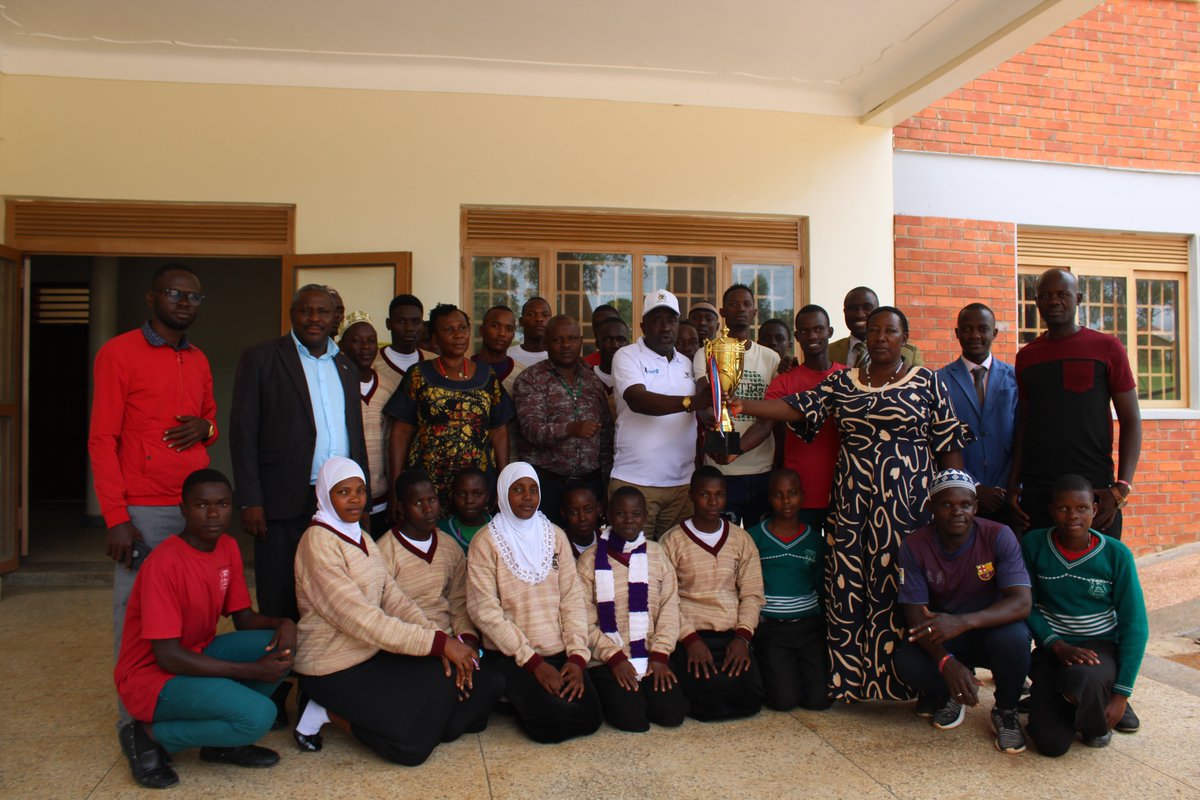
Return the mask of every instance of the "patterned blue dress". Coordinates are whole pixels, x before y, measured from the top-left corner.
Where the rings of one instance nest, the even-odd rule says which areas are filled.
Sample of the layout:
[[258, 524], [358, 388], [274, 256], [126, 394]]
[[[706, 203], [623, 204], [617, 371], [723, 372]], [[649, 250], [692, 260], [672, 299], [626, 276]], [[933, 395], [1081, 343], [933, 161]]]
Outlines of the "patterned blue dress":
[[932, 520], [926, 505], [937, 454], [962, 449], [973, 437], [954, 414], [947, 391], [935, 373], [923, 367], [913, 367], [897, 382], [875, 389], [860, 383], [857, 369], [834, 372], [813, 389], [782, 399], [802, 414], [804, 419], [789, 424], [794, 432], [809, 441], [832, 415], [842, 436], [831, 499], [831, 512], [827, 527], [826, 612], [831, 663], [830, 690], [833, 697], [850, 701], [911, 698], [911, 691], [893, 674], [892, 655], [905, 625], [897, 610], [897, 562], [901, 542], [909, 533]]

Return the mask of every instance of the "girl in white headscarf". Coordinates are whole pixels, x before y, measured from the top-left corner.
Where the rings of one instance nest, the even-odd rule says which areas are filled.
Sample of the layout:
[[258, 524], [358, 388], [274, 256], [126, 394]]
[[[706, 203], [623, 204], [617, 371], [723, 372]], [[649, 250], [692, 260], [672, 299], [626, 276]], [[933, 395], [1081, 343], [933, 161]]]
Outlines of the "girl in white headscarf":
[[297, 600], [300, 612], [295, 670], [300, 676], [300, 689], [308, 699], [293, 735], [301, 751], [321, 750], [320, 725], [330, 720], [386, 758], [404, 765], [422, 764], [439, 741], [450, 741], [485, 718], [501, 691], [473, 691], [474, 650], [438, 629], [396, 585], [371, 537], [364, 534], [359, 524], [369, 511], [369, 498], [361, 468], [350, 459], [334, 457], [319, 470], [316, 488], [318, 511], [299, 543], [295, 563]]
[[469, 612], [482, 634], [487, 666], [497, 665], [504, 672], [507, 685], [506, 694], [521, 725], [534, 741], [552, 743], [595, 732], [602, 720], [602, 710], [586, 669], [589, 657], [586, 610], [570, 544], [565, 534], [539, 511], [540, 485], [534, 467], [524, 462], [513, 462], [500, 473], [497, 490], [500, 513], [473, 537], [469, 550], [467, 598]]

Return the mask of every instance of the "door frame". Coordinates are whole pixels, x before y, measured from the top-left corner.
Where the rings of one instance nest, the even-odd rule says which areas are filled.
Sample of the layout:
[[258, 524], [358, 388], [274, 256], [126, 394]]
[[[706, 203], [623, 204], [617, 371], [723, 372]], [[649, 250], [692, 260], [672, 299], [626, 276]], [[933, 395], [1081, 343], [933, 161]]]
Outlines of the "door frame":
[[28, 489], [27, 472], [28, 450], [27, 419], [24, 412], [28, 405], [28, 360], [25, 356], [25, 345], [28, 340], [29, 294], [28, 265], [23, 252], [0, 244], [0, 259], [12, 262], [16, 277], [16, 290], [8, 308], [0, 309], [0, 319], [11, 314], [10, 323], [14, 330], [12, 376], [14, 392], [11, 403], [0, 404], [0, 416], [10, 417], [14, 423], [12, 427], [14, 439], [10, 453], [0, 456], [14, 459], [13, 469], [0, 471], [0, 476], [16, 501], [14, 508], [0, 510], [0, 512], [10, 516], [14, 538], [11, 558], [0, 561], [0, 575], [14, 571], [19, 565], [21, 556], [28, 550]]

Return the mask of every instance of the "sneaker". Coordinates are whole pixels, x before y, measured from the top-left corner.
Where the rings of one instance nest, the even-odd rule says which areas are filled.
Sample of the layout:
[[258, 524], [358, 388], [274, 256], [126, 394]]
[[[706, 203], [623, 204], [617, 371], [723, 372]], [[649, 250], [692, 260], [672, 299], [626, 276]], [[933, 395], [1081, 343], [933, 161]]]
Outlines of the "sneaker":
[[945, 730], [954, 728], [958, 726], [963, 722], [965, 715], [965, 707], [952, 699], [948, 699], [943, 706], [932, 715], [931, 723], [936, 728]]
[[1102, 748], [1106, 747], [1110, 744], [1112, 737], [1112, 731], [1110, 730], [1099, 736], [1082, 736], [1082, 743], [1086, 746], [1094, 748]]
[[991, 721], [996, 733], [995, 746], [1001, 753], [1018, 754], [1026, 751], [1026, 741], [1015, 709], [1003, 710], [994, 707], [991, 712]]
[[1122, 716], [1115, 726], [1115, 730], [1122, 733], [1136, 733], [1140, 728], [1140, 720], [1132, 708], [1131, 704], [1127, 703], [1126, 708]]
[[915, 709], [915, 714], [919, 717], [927, 719], [932, 717], [936, 711], [940, 708], [941, 701], [934, 693], [922, 691], [918, 693]]

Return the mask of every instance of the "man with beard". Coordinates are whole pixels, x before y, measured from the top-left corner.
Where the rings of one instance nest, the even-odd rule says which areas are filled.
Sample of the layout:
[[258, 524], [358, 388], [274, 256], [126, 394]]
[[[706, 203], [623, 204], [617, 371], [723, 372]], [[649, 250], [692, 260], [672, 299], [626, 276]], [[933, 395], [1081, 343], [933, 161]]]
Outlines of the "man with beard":
[[[205, 356], [185, 336], [204, 298], [198, 276], [183, 264], [167, 264], [155, 271], [145, 298], [151, 317], [140, 328], [115, 337], [98, 350], [94, 372], [94, 390], [88, 446], [96, 492], [107, 529], [105, 553], [116, 562], [113, 597], [114, 660], [120, 644], [128, 599], [142, 560], [155, 547], [184, 528], [179, 504], [182, 483], [189, 474], [210, 464], [207, 449], [217, 438], [211, 369]], [[119, 703], [120, 728], [132, 720], [124, 706]]]

